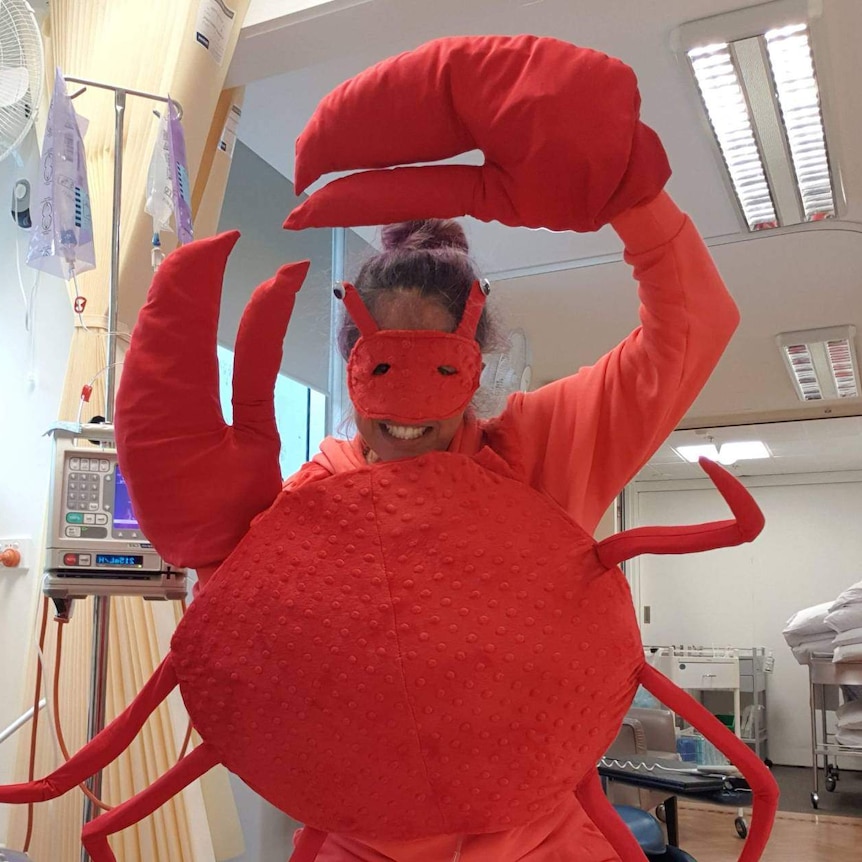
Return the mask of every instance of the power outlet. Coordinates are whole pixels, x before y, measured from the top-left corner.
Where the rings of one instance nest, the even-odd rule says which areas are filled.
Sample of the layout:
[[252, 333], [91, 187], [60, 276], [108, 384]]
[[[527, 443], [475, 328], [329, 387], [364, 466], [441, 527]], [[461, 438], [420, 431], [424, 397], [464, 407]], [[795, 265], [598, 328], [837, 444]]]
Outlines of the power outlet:
[[0, 565], [0, 573], [7, 572], [14, 572], [16, 573], [28, 570], [33, 564], [33, 554], [32, 541], [30, 537], [0, 537], [0, 553], [9, 548], [19, 551], [21, 559], [17, 567], [7, 567]]

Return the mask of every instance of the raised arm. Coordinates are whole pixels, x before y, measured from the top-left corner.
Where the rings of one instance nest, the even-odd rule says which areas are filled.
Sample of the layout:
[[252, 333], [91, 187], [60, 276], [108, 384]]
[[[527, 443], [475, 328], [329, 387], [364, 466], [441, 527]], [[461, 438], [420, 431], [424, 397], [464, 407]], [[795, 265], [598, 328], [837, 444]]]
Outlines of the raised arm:
[[625, 245], [625, 257], [639, 286], [641, 326], [594, 365], [530, 393], [513, 396], [499, 424], [504, 433], [515, 433], [530, 483], [548, 493], [591, 533], [609, 504], [679, 422], [708, 379], [738, 324], [738, 312], [696, 228], [665, 192], [654, 200], [626, 211], [611, 222]]
[[[523, 432], [523, 450], [516, 444], [511, 450], [526, 456], [531, 477], [588, 527], [592, 528], [614, 495], [682, 416], [718, 359], [736, 323], [736, 311], [694, 229], [662, 191], [671, 171], [658, 136], [640, 120], [640, 97], [634, 72], [621, 62], [598, 52], [550, 38], [492, 36], [443, 38], [379, 63], [334, 90], [321, 102], [297, 142], [296, 184], [299, 191], [329, 172], [362, 169], [319, 188], [288, 217], [287, 228], [383, 224], [416, 218], [469, 216], [514, 225], [591, 232], [610, 222], [620, 232], [641, 285], [643, 326], [627, 342], [588, 371], [512, 403], [500, 431]], [[481, 166], [447, 164], [415, 167], [416, 163], [440, 161], [479, 148], [486, 158]]]

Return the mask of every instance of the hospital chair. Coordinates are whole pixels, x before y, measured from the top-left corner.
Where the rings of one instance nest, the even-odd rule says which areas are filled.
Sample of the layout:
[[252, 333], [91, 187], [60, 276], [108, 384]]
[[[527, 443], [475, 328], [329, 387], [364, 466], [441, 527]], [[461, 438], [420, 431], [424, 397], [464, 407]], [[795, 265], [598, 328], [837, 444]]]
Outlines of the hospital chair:
[[[632, 707], [627, 713], [617, 737], [605, 756], [619, 760], [635, 757], [639, 758], [680, 759], [676, 749], [676, 737], [673, 713], [665, 709], [642, 708]], [[607, 787], [607, 795], [614, 805], [626, 805], [650, 811], [663, 805], [669, 794], [660, 791], [609, 781]]]

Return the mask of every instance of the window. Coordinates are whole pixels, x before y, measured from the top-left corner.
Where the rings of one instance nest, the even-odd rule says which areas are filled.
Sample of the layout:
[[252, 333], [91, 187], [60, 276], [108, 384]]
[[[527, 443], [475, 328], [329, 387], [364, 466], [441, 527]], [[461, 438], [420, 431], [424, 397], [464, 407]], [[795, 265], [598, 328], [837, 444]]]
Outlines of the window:
[[[314, 455], [325, 433], [326, 396], [319, 392], [280, 373], [275, 385], [275, 405], [276, 421], [281, 441], [280, 467], [283, 478], [287, 478]], [[219, 344], [218, 349], [220, 399], [225, 419], [229, 424], [232, 420], [231, 395], [232, 391], [233, 351]]]

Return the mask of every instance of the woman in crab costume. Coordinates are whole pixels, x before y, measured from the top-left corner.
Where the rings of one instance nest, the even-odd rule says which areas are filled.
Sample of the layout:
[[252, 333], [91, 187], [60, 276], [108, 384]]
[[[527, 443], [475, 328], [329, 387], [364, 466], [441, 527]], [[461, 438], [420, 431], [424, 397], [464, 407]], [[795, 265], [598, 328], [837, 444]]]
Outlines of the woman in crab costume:
[[[634, 862], [645, 857], [602, 793], [595, 765], [614, 737], [639, 683], [693, 723], [740, 767], [754, 790], [754, 815], [741, 861], [760, 859], [778, 800], [775, 784], [756, 756], [697, 704], [645, 664], [630, 595], [618, 563], [640, 553], [682, 553], [746, 542], [760, 532], [763, 517], [742, 487], [716, 465], [703, 465], [732, 508], [734, 520], [684, 528], [641, 528], [597, 542], [590, 536], [610, 502], [680, 420], [715, 366], [737, 323], [737, 313], [694, 227], [662, 189], [670, 173], [660, 142], [638, 118], [639, 98], [632, 70], [605, 55], [551, 39], [524, 36], [446, 38], [377, 65], [326, 97], [297, 144], [297, 190], [330, 171], [372, 168], [319, 189], [287, 219], [288, 228], [387, 223], [467, 214], [512, 225], [586, 231], [610, 224], [622, 239], [641, 294], [641, 326], [595, 365], [534, 392], [515, 394], [495, 421], [477, 422], [468, 407], [480, 380], [485, 298], [457, 226], [434, 220], [389, 228], [386, 250], [366, 264], [355, 284], [339, 289], [350, 317], [342, 338], [359, 435], [352, 441], [325, 440], [318, 456], [282, 487], [272, 397], [284, 334], [307, 264], [289, 264], [253, 295], [237, 335], [233, 426], [225, 425], [218, 405], [215, 345], [220, 283], [236, 232], [176, 250], [159, 269], [134, 334], [116, 407], [120, 460], [143, 529], [168, 561], [197, 568], [202, 585], [158, 671], [125, 713], [56, 773], [39, 782], [0, 789], [0, 800], [21, 802], [57, 796], [119, 754], [152, 710], [178, 684], [202, 743], [155, 784], [85, 827], [83, 841], [95, 862], [111, 862], [107, 836], [141, 818], [215, 764], [222, 762], [272, 803], [308, 825], [298, 834], [295, 862]], [[388, 167], [446, 158], [476, 148], [485, 152], [484, 166]]]

